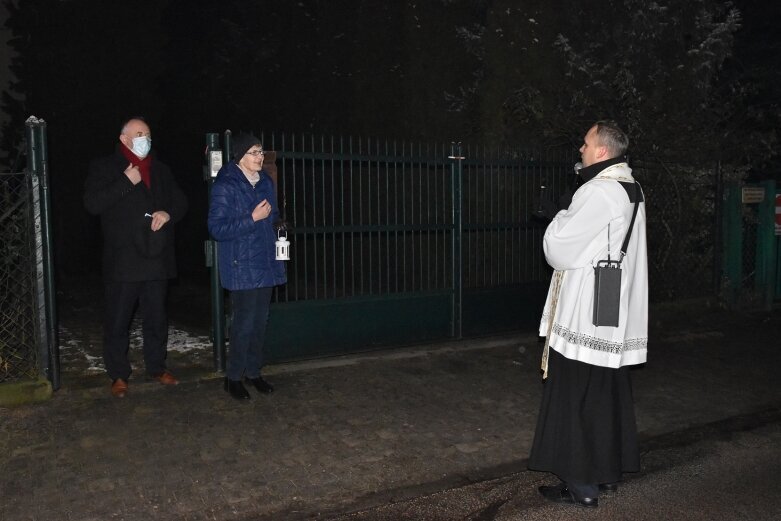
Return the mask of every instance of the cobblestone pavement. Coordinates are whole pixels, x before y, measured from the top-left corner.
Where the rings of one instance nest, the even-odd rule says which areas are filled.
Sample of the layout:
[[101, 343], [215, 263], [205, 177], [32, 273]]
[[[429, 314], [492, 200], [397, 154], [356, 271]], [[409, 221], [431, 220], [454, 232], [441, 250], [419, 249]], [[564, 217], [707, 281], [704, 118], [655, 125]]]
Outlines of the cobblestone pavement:
[[[537, 336], [526, 334], [415, 347], [370, 354], [270, 366], [266, 372], [278, 391], [241, 403], [229, 399], [218, 378], [205, 367], [174, 369], [185, 381], [172, 389], [134, 377], [126, 399], [111, 399], [105, 376], [68, 376], [62, 389], [48, 403], [0, 410], [0, 517], [3, 521], [45, 520], [240, 520], [324, 518], [414, 496], [523, 471], [532, 436], [541, 392]], [[639, 426], [643, 439], [781, 404], [781, 390], [776, 372], [781, 365], [777, 336], [781, 328], [780, 314], [739, 314], [690, 309], [655, 315], [648, 365], [633, 372]]]

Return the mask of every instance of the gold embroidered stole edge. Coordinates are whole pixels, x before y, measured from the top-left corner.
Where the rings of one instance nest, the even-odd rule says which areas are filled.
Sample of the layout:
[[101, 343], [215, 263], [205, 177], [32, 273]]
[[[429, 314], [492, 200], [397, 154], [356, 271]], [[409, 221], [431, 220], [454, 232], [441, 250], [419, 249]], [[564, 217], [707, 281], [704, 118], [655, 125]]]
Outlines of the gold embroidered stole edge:
[[541, 368], [543, 372], [543, 379], [546, 379], [548, 375], [548, 367], [549, 347], [553, 324], [554, 324], [559, 297], [564, 276], [564, 271], [555, 270], [554, 272], [551, 284], [551, 292], [548, 327], [542, 355]]

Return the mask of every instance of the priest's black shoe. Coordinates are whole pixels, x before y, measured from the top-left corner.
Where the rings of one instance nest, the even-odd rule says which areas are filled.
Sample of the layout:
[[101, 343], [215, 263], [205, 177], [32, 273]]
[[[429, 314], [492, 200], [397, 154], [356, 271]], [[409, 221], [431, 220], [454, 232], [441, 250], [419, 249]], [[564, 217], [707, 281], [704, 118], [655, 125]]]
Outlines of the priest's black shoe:
[[225, 390], [234, 398], [238, 400], [247, 400], [251, 398], [249, 393], [240, 380], [231, 380], [226, 377], [224, 385]]
[[599, 484], [599, 491], [603, 493], [607, 493], [608, 494], [617, 492], [618, 488], [618, 483], [613, 482], [615, 483], [611, 483]]
[[260, 376], [256, 378], [246, 378], [246, 380], [254, 386], [258, 392], [265, 394], [269, 394], [274, 391], [274, 387]]
[[572, 504], [577, 506], [589, 508], [596, 508], [598, 505], [598, 498], [577, 498], [567, 487], [565, 483], [554, 486], [540, 486], [538, 490], [543, 496], [550, 501], [558, 503]]

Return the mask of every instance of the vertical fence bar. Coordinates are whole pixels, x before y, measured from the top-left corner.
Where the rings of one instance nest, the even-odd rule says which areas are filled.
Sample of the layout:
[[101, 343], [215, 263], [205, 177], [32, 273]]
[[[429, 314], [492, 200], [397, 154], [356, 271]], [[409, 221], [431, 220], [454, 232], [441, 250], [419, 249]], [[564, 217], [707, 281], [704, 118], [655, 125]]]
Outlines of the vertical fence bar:
[[[394, 277], [395, 285], [394, 292], [399, 292], [399, 265], [400, 267], [399, 257], [401, 250], [398, 243], [399, 239], [399, 231], [398, 227], [399, 221], [398, 216], [399, 204], [398, 177], [397, 143], [394, 139], [393, 146], [393, 189], [394, 193], [393, 204], [393, 213], [394, 217], [392, 225], [394, 226], [394, 249], [393, 253], [394, 265]], [[403, 198], [403, 193], [400, 197]], [[390, 214], [390, 207], [388, 211]]]
[[[346, 242], [346, 235], [344, 232], [344, 197], [346, 190], [344, 179], [344, 136], [339, 136], [339, 223], [334, 216], [334, 226], [338, 225], [342, 227], [342, 231], [338, 233], [339, 240], [338, 244], [342, 245], [341, 264], [341, 289], [339, 296], [344, 297], [347, 293], [346, 285], [347, 277], [347, 257], [345, 249]], [[337, 245], [335, 242], [334, 247], [334, 263], [336, 263], [336, 255]], [[338, 236], [334, 231], [334, 239]], [[333, 286], [337, 288], [338, 284]], [[336, 206], [336, 201], [333, 205]], [[336, 212], [336, 207], [333, 211]], [[336, 267], [333, 271], [336, 272]]]
[[714, 248], [712, 271], [712, 291], [714, 295], [718, 295], [721, 289], [722, 275], [723, 233], [723, 218], [722, 220], [724, 188], [721, 164], [719, 160], [714, 167], [714, 215], [713, 226]]
[[377, 267], [377, 293], [382, 293], [382, 282], [383, 278], [382, 263], [382, 233], [381, 226], [382, 222], [381, 195], [381, 173], [383, 160], [381, 156], [381, 142], [379, 138], [375, 138], [376, 176], [375, 184], [376, 192], [375, 210], [376, 210], [375, 218], [377, 250], [377, 257], [376, 261]]
[[374, 224], [373, 195], [372, 197], [374, 169], [379, 167], [378, 162], [375, 167], [376, 159], [376, 152], [373, 156], [372, 147], [372, 140], [369, 136], [366, 140], [365, 144], [368, 156], [366, 178], [366, 223], [369, 230], [365, 233], [367, 240], [367, 251], [366, 255], [367, 263], [367, 291], [369, 295], [375, 294], [374, 285], [375, 278], [374, 268], [375, 264], [374, 259], [375, 232], [371, 230]]
[[45, 347], [46, 351], [44, 360], [47, 365], [42, 368], [47, 378], [51, 382], [53, 390], [58, 390], [61, 384], [59, 350], [58, 320], [56, 305], [56, 292], [54, 275], [53, 242], [51, 220], [51, 198], [49, 180], [48, 155], [46, 136], [46, 122], [33, 116], [26, 121], [26, 130], [28, 149], [28, 167], [33, 175], [37, 177], [40, 190], [40, 200], [44, 297], [45, 302], [44, 309], [46, 329]]
[[[435, 236], [437, 240], [434, 254], [436, 258], [445, 258], [446, 254], [453, 239], [452, 230], [452, 204], [451, 209], [450, 223], [446, 217], [446, 210], [445, 201], [453, 197], [452, 192], [453, 175], [451, 165], [450, 185], [447, 184], [448, 179], [446, 171], [443, 169], [442, 173], [435, 178], [435, 182], [434, 189], [440, 193], [435, 199], [435, 218], [448, 228], [443, 227]], [[441, 266], [441, 277], [438, 282], [439, 286], [445, 288], [452, 287], [452, 269], [449, 271], [446, 259]], [[446, 154], [446, 149], [444, 143], [438, 153], [435, 146], [436, 157]], [[452, 258], [450, 267], [452, 268]], [[450, 230], [450, 236], [447, 235]], [[441, 203], [442, 208], [439, 207]]]
[[758, 205], [759, 218], [757, 227], [755, 287], [762, 300], [762, 306], [765, 311], [771, 311], [775, 294], [775, 276], [777, 257], [776, 246], [777, 240], [775, 236], [775, 180], [767, 180], [760, 183], [765, 192], [764, 200]]
[[[390, 188], [391, 166], [391, 160], [389, 157], [390, 153], [388, 140], [386, 138], [384, 147], [385, 149], [385, 170], [384, 174], [385, 180], [385, 240], [383, 241], [385, 246], [385, 263], [386, 277], [385, 292], [391, 293], [391, 250], [390, 245], [391, 241], [390, 220]], [[378, 212], [378, 222], [380, 215]]]
[[407, 216], [406, 212], [407, 202], [406, 179], [407, 165], [407, 161], [412, 161], [411, 157], [407, 153], [407, 149], [406, 142], [402, 141], [402, 148], [401, 152], [404, 159], [401, 166], [401, 191], [402, 195], [401, 224], [403, 226], [402, 239], [402, 275], [403, 279], [401, 289], [404, 293], [408, 290], [407, 279], [407, 242], [412, 235], [407, 229]]
[[530, 227], [530, 222], [529, 209], [531, 208], [528, 196], [530, 183], [532, 182], [528, 166], [523, 155], [522, 155], [518, 165], [520, 178], [519, 183], [518, 204], [524, 215], [524, 221], [526, 225], [519, 231], [518, 238], [519, 244], [531, 245], [531, 247], [522, 252], [518, 251], [522, 256], [522, 268], [519, 270], [520, 280], [529, 280], [531, 269], [529, 260], [530, 250], [537, 246], [534, 240], [536, 237], [536, 230]]
[[[509, 173], [509, 180], [508, 184], [509, 194], [509, 198], [508, 202], [509, 208], [508, 216], [513, 223], [517, 222], [520, 226], [524, 226], [526, 223], [515, 203], [516, 199], [516, 180], [518, 175], [513, 164], [509, 164], [507, 168]], [[514, 283], [520, 280], [520, 277], [516, 278], [516, 269], [519, 262], [515, 255], [515, 230], [511, 228], [508, 233], [509, 247], [511, 252], [509, 261], [510, 271], [510, 282]]]
[[[358, 222], [359, 226], [363, 226], [363, 204], [364, 198], [363, 193], [363, 166], [364, 162], [362, 158], [360, 158], [358, 166], [358, 195], [357, 199], [358, 203]], [[359, 231], [359, 260], [360, 266], [359, 289], [361, 294], [364, 294], [364, 239], [365, 233]], [[358, 141], [358, 155], [362, 156], [362, 140], [359, 136]]]
[[507, 284], [512, 284], [513, 279], [511, 271], [512, 269], [512, 257], [513, 253], [511, 245], [512, 239], [511, 235], [514, 228], [519, 225], [518, 216], [513, 215], [510, 208], [510, 201], [512, 196], [511, 189], [511, 167], [509, 164], [510, 152], [508, 148], [505, 148], [504, 155], [506, 162], [501, 168], [502, 177], [502, 181], [500, 185], [503, 191], [502, 198], [502, 208], [500, 220], [504, 223], [501, 236], [501, 240], [503, 251], [502, 283]]
[[[314, 239], [315, 241], [315, 232], [304, 233], [303, 242], [303, 269], [302, 271], [304, 279], [304, 300], [309, 299], [310, 274], [309, 265], [309, 237], [313, 237], [313, 248], [315, 248]], [[308, 194], [307, 185], [307, 160], [305, 156], [305, 138], [302, 133], [298, 140], [300, 144], [302, 170], [301, 175], [301, 187], [303, 203], [306, 209], [307, 200], [311, 198]], [[314, 228], [315, 221], [314, 217], [315, 213], [315, 205], [313, 201], [312, 205], [311, 224]], [[304, 226], [310, 226], [306, 214], [303, 215]], [[292, 147], [294, 152], [296, 152], [296, 138], [294, 133]], [[315, 282], [316, 280], [316, 263], [314, 263], [315, 267]], [[311, 168], [314, 169], [314, 163]]]
[[[776, 235], [776, 261], [775, 284], [775, 299], [781, 299], [781, 236]], [[776, 220], [780, 219], [779, 213], [781, 213], [781, 191], [781, 187], [777, 185], [776, 193], [772, 195], [775, 200], [777, 205], [775, 211]]]
[[[298, 239], [295, 251], [295, 257], [296, 261], [293, 263], [292, 290], [293, 297], [292, 300], [297, 301], [300, 299], [299, 276], [299, 268], [303, 257], [302, 252], [306, 242], [305, 238], [305, 234], [298, 234], [299, 223], [297, 177], [298, 168], [295, 155], [289, 160], [290, 168], [290, 198], [292, 213], [292, 220], [291, 225], [293, 229], [294, 236]], [[288, 141], [286, 133], [281, 133], [280, 142], [280, 147], [285, 155], [288, 151]], [[290, 296], [291, 290], [290, 274], [288, 271], [288, 281], [286, 294]], [[286, 172], [288, 162], [282, 162]], [[287, 198], [288, 191], [286, 186], [285, 193]], [[302, 221], [301, 226], [306, 225]], [[295, 152], [294, 147], [291, 152]]]
[[[351, 135], [348, 140], [348, 148], [350, 157], [348, 170], [349, 180], [349, 191], [350, 195], [349, 204], [349, 222], [352, 228], [349, 233], [350, 255], [350, 296], [355, 296], [356, 292], [355, 273], [356, 275], [355, 250], [355, 235], [354, 226], [356, 225], [355, 210], [356, 193], [354, 183], [353, 171], [355, 158], [353, 156], [353, 139]], [[360, 189], [358, 192], [358, 201], [360, 201]]]
[[723, 272], [726, 279], [727, 285], [724, 297], [730, 307], [737, 304], [742, 284], [742, 227], [741, 204], [741, 189], [739, 183], [731, 182], [724, 187], [723, 223]]
[[[440, 175], [435, 165], [433, 173], [433, 184], [432, 188], [434, 207], [433, 217], [435, 224], [440, 224], [447, 225], [444, 208], [443, 207], [441, 214], [439, 209], [440, 201], [444, 207], [444, 198], [448, 195], [444, 189], [440, 195], [438, 192], [439, 188], [438, 181]], [[447, 230], [443, 227], [441, 231], [437, 229], [433, 233], [434, 249], [433, 258], [438, 259], [444, 255]], [[435, 282], [434, 287], [445, 287], [449, 284], [446, 273], [446, 265], [443, 261], [442, 266], [437, 260], [433, 276]], [[432, 157], [439, 157], [437, 144], [434, 144], [433, 156], [429, 155], [427, 161], [427, 170], [431, 172]], [[427, 242], [427, 258], [431, 258], [430, 247], [431, 238]], [[439, 251], [440, 244], [440, 235], [442, 239], [443, 249], [442, 256]], [[443, 169], [442, 176], [442, 184], [445, 185], [445, 172]], [[427, 206], [427, 211], [431, 212], [430, 202]], [[444, 153], [443, 149], [440, 153]]]
[[[495, 280], [495, 271], [494, 261], [499, 258], [495, 250], [495, 241], [496, 227], [495, 220], [496, 212], [495, 206], [496, 202], [495, 193], [496, 187], [494, 170], [485, 164], [488, 154], [485, 154], [483, 162], [482, 175], [486, 177], [485, 184], [485, 189], [487, 193], [487, 202], [485, 211], [486, 229], [486, 253], [483, 259], [484, 265], [487, 272], [483, 281], [483, 286], [490, 286], [494, 284]], [[494, 154], [495, 150], [489, 150], [492, 156], [498, 159], [498, 154]]]
[[[210, 270], [211, 320], [212, 328], [211, 332], [213, 348], [213, 364], [215, 372], [224, 372], [226, 361], [225, 329], [226, 321], [224, 306], [224, 293], [222, 289], [219, 276], [218, 253], [218, 243], [210, 237], [205, 242], [206, 265]], [[227, 163], [228, 154], [227, 145], [225, 150], [220, 150], [219, 133], [207, 133], [205, 137], [206, 145], [204, 172], [204, 179], [207, 184], [208, 199], [211, 200], [211, 194], [213, 183], [220, 166]], [[230, 131], [225, 131], [226, 145], [230, 137]]]
[[[325, 224], [325, 188], [323, 183], [321, 199], [318, 199], [318, 194], [317, 185], [318, 181], [317, 174], [317, 162], [318, 162], [315, 136], [311, 135], [312, 193], [314, 224], [317, 228], [317, 221], [318, 213], [322, 221], [320, 224], [320, 232], [315, 232], [314, 237], [314, 261], [315, 267], [314, 271], [316, 276], [314, 290], [316, 299], [324, 297], [327, 284], [327, 257], [325, 249], [325, 244], [327, 232], [324, 228]], [[319, 257], [322, 258], [322, 264], [320, 269], [318, 266], [318, 249], [323, 250]], [[320, 162], [320, 176], [324, 179], [324, 163]], [[322, 136], [320, 150], [322, 153], [324, 145]], [[322, 211], [318, 212], [318, 201], [322, 207]], [[320, 291], [321, 283], [323, 288], [322, 295]], [[319, 272], [322, 268], [322, 274]]]
[[[419, 141], [417, 145], [419, 159], [418, 168], [418, 194], [425, 194], [425, 198], [419, 195], [418, 204], [418, 218], [421, 224], [426, 225], [431, 225], [429, 204], [424, 206], [424, 201], [430, 201], [430, 178], [431, 174], [423, 157], [422, 143]], [[420, 289], [427, 289], [426, 284], [431, 284], [431, 280], [430, 261], [425, 264], [428, 269], [424, 268], [424, 259], [430, 259], [429, 252], [429, 242], [432, 231], [423, 232], [421, 231], [418, 236], [417, 247], [417, 257], [415, 257], [414, 242], [413, 243], [413, 259], [417, 258], [418, 274]], [[428, 161], [429, 149], [427, 144], [426, 151], [425, 161]], [[425, 174], [425, 193], [423, 189], [424, 167], [426, 165]], [[424, 238], [426, 242], [426, 248], [424, 252]], [[413, 222], [415, 212], [413, 207]], [[411, 181], [414, 184], [414, 175]], [[413, 278], [413, 287], [415, 282]]]
[[462, 258], [463, 218], [462, 214], [463, 198], [462, 190], [463, 186], [463, 162], [464, 158], [461, 154], [461, 143], [451, 143], [451, 175], [452, 227], [451, 253], [452, 257], [452, 281], [453, 293], [452, 302], [451, 335], [457, 339], [462, 339], [462, 305], [463, 301]]

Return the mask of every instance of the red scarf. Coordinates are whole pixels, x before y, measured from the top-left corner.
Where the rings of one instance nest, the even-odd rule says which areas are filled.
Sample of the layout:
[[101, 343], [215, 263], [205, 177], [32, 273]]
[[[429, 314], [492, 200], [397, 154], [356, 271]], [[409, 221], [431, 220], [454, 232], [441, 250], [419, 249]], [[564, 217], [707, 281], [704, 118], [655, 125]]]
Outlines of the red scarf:
[[149, 155], [142, 159], [135, 155], [129, 148], [122, 144], [120, 148], [123, 154], [129, 162], [138, 167], [142, 180], [148, 189], [151, 189], [151, 178], [150, 174], [151, 170], [151, 156]]

